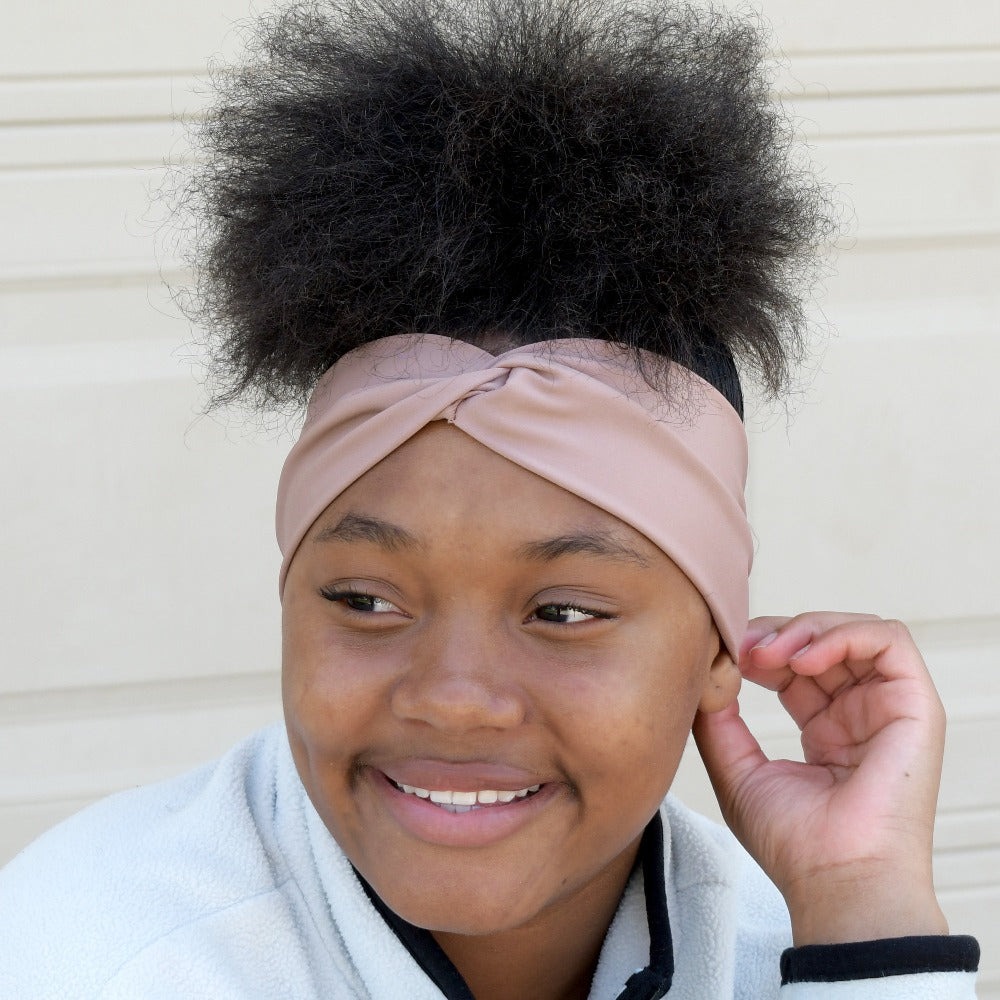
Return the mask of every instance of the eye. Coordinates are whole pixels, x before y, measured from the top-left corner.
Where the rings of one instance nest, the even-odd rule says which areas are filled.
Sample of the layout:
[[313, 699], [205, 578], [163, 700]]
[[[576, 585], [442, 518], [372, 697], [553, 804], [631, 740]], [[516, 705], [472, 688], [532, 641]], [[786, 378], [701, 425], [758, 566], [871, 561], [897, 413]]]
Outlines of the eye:
[[531, 617], [537, 620], [549, 623], [564, 624], [573, 624], [596, 619], [608, 619], [613, 616], [604, 613], [569, 604], [545, 604], [536, 608]]
[[381, 614], [394, 612], [398, 613], [400, 609], [386, 599], [369, 594], [350, 590], [321, 589], [320, 594], [328, 601], [341, 604], [352, 611], [364, 614]]

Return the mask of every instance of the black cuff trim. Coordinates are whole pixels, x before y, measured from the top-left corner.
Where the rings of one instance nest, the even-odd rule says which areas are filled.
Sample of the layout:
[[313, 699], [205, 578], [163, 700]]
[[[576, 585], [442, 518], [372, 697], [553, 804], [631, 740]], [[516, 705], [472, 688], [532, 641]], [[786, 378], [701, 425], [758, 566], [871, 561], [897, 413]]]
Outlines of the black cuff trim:
[[780, 962], [782, 985], [798, 982], [832, 982], [880, 978], [892, 976], [936, 972], [974, 972], [978, 970], [980, 951], [976, 938], [960, 935], [944, 936], [915, 936], [828, 945], [810, 945], [784, 950]]

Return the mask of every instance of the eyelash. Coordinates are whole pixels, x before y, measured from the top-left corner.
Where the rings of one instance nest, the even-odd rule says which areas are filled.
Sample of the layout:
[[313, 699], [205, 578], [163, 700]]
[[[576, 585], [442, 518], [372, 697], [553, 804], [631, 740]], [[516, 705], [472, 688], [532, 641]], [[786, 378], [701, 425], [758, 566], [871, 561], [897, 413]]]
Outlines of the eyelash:
[[[382, 601], [389, 602], [370, 594], [353, 590], [339, 590], [323, 588], [320, 591], [321, 596], [330, 602], [342, 604], [348, 611], [360, 615], [373, 615], [378, 613], [369, 608], [365, 610], [351, 606], [350, 601], [359, 598], [371, 601]], [[555, 609], [561, 612], [577, 612], [587, 616], [592, 620], [610, 620], [616, 616], [607, 613], [601, 612], [572, 603], [547, 603], [538, 606], [533, 610], [530, 617], [535, 620], [548, 624], [581, 624], [583, 623], [554, 622], [538, 617], [538, 612], [544, 609]]]
[[583, 624], [568, 622], [553, 622], [538, 617], [538, 612], [544, 609], [555, 609], [561, 612], [576, 612], [586, 615], [592, 620], [609, 620], [615, 616], [575, 604], [565, 603], [548, 603], [536, 607], [532, 613], [532, 618], [546, 623], [559, 625], [566, 624]]
[[342, 604], [347, 610], [360, 615], [375, 614], [371, 609], [363, 610], [351, 606], [349, 601], [353, 599], [366, 599], [370, 601], [384, 601], [388, 604], [392, 603], [383, 598], [355, 590], [340, 590], [321, 588], [320, 595], [330, 602]]

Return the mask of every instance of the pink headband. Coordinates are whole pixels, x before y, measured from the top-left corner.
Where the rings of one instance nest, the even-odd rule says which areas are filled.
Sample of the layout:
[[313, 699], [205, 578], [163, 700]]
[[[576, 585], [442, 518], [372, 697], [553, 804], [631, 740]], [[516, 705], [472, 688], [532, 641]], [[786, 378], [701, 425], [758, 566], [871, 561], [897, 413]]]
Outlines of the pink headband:
[[732, 405], [704, 380], [676, 364], [669, 371], [672, 403], [648, 386], [630, 356], [604, 341], [570, 338], [520, 347], [496, 357], [473, 345], [438, 335], [402, 335], [384, 338], [349, 353], [323, 375], [312, 394], [301, 436], [287, 457], [279, 481], [276, 527], [283, 560], [278, 583], [282, 593], [290, 561], [314, 521], [343, 490], [432, 421], [445, 419], [489, 449], [599, 507], [640, 531], [683, 570], [707, 602], [726, 648], [735, 656], [748, 621], [748, 579], [753, 546], [743, 500], [748, 458], [745, 431]]

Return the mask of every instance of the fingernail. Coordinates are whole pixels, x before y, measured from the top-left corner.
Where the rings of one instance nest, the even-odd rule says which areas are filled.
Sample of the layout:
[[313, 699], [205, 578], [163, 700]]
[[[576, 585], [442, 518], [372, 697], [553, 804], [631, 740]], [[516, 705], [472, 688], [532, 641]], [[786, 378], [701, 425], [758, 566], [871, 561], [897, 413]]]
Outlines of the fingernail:
[[800, 657], [806, 653], [811, 647], [811, 643], [810, 643], [800, 649], [791, 656], [790, 659], [795, 659]]
[[777, 631], [773, 631], [764, 637], [754, 646], [751, 648], [758, 649], [768, 646], [777, 636]]

